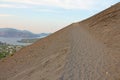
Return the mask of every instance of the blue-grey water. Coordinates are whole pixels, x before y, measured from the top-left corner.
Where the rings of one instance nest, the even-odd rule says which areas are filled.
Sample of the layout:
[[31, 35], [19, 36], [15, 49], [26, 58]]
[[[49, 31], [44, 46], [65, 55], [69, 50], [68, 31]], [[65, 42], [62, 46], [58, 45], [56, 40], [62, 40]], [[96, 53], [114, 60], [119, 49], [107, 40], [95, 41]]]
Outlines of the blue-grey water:
[[30, 43], [22, 43], [16, 42], [22, 39], [24, 38], [8, 38], [0, 37], [0, 40], [1, 42], [13, 45], [30, 45]]

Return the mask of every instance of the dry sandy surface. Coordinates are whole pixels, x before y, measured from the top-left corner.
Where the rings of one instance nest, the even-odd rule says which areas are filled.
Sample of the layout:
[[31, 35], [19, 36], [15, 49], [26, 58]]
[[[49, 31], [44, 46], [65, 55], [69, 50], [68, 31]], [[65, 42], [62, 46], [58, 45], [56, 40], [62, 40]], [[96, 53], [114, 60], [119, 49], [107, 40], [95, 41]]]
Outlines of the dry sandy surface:
[[75, 23], [74, 23], [59, 31], [45, 38], [40, 40], [34, 44], [26, 47], [12, 56], [10, 56], [0, 61], [0, 80], [120, 80], [120, 3], [118, 3], [110, 8], [92, 17], [81, 22]]

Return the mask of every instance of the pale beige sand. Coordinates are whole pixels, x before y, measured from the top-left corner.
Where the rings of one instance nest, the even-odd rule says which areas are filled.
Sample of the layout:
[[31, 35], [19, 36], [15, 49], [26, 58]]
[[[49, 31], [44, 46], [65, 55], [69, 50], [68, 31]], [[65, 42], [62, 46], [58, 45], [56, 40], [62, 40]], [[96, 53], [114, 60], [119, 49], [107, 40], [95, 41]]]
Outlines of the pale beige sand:
[[17, 53], [13, 56], [8, 57], [0, 61], [0, 80], [120, 80], [120, 3], [118, 3], [110, 8], [88, 19], [81, 22], [75, 23], [74, 23], [59, 31], [41, 40], [40, 40], [34, 44], [23, 49]]

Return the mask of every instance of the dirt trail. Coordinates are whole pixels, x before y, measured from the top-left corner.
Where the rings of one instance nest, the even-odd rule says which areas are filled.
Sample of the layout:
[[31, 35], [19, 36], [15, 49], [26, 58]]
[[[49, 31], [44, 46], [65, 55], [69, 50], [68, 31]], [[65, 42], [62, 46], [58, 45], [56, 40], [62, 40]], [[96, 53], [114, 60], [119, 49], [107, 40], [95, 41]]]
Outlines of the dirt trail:
[[47, 37], [42, 39], [35, 43], [31, 45], [26, 47], [18, 52], [12, 56], [10, 56], [2, 60], [0, 60], [0, 80], [120, 80], [120, 3], [118, 3], [110, 8], [88, 19], [81, 22], [75, 23], [68, 26], [63, 29], [62, 29]]
[[79, 24], [73, 24], [73, 28], [74, 26], [75, 28], [74, 27], [72, 31], [71, 42], [71, 53], [70, 53], [67, 61], [66, 64], [63, 75], [62, 76], [60, 79], [63, 80], [119, 80], [120, 78], [118, 74], [116, 73], [118, 69], [114, 69], [117, 63], [116, 62], [115, 58], [111, 55], [110, 51], [106, 48], [106, 46], [98, 41], [85, 30], [81, 27], [80, 28]]

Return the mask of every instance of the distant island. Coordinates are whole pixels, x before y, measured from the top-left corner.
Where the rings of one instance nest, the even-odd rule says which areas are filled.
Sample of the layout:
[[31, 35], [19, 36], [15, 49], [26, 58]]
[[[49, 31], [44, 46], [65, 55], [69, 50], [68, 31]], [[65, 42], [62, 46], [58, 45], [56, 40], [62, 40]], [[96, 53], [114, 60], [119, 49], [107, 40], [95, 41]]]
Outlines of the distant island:
[[31, 38], [42, 37], [47, 36], [51, 33], [44, 33], [36, 34], [26, 30], [20, 30], [12, 28], [0, 28], [0, 37], [3, 37], [10, 38], [8, 37], [13, 38]]
[[[10, 43], [6, 42], [7, 40], [4, 41], [5, 40], [1, 38], [3, 38], [8, 39], [8, 41], [11, 41], [12, 38], [12, 41], [15, 41], [19, 43], [31, 43], [29, 44], [36, 42], [38, 40], [51, 34], [52, 33], [45, 33], [35, 34], [29, 31], [25, 30], [21, 30], [10, 28], [0, 28], [0, 38], [1, 36], [0, 41], [0, 59], [1, 59], [7, 56], [12, 55], [10, 56], [14, 55], [14, 53], [18, 51], [25, 46], [29, 45], [28, 44], [24, 45], [19, 45], [15, 44], [17, 45], [9, 44]], [[20, 38], [22, 40], [17, 40], [17, 38]], [[10, 38], [10, 40], [9, 39]]]
[[17, 41], [17, 42], [22, 43], [33, 43], [37, 41], [38, 40], [40, 39], [38, 38], [34, 38], [36, 39], [22, 39]]

